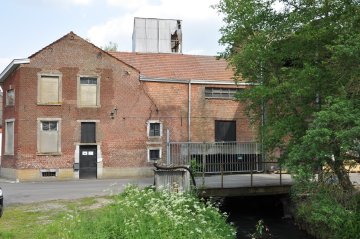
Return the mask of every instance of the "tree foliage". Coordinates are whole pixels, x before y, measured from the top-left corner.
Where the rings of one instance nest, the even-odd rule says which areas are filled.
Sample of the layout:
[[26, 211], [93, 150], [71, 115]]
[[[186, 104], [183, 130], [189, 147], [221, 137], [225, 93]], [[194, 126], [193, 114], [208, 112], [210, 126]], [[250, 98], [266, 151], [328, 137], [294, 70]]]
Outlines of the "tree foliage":
[[[295, 164], [299, 163], [299, 157], [307, 161], [312, 159], [317, 155], [309, 155], [306, 148], [302, 148], [304, 154], [292, 153], [293, 149], [298, 153], [300, 145], [304, 146], [306, 139], [306, 135], [311, 134], [318, 140], [310, 145], [320, 150], [326, 137], [320, 134], [321, 129], [337, 130], [337, 128], [331, 129], [331, 122], [327, 125], [317, 125], [333, 107], [342, 103], [337, 98], [356, 107], [360, 94], [360, 0], [221, 0], [217, 7], [218, 11], [223, 14], [225, 25], [221, 30], [222, 36], [219, 42], [227, 47], [221, 56], [228, 60], [235, 70], [235, 80], [242, 79], [257, 85], [239, 95], [238, 99], [247, 103], [247, 112], [253, 121], [260, 123], [263, 111], [265, 116], [264, 124], [260, 124], [260, 134], [266, 150], [270, 152], [277, 148], [285, 152], [281, 158], [287, 162]], [[332, 106], [324, 103], [328, 97], [332, 97], [337, 103]], [[337, 155], [336, 148], [331, 148], [328, 155]], [[357, 112], [339, 112], [352, 115]], [[335, 120], [347, 120], [346, 116]], [[346, 140], [350, 145], [355, 141]], [[345, 122], [338, 127], [344, 126], [347, 131]], [[319, 164], [324, 160], [317, 160]], [[348, 106], [344, 109], [350, 110]], [[293, 160], [295, 154], [297, 158]]]
[[111, 41], [103, 47], [101, 48], [105, 51], [117, 51], [118, 48], [118, 44], [114, 42]]

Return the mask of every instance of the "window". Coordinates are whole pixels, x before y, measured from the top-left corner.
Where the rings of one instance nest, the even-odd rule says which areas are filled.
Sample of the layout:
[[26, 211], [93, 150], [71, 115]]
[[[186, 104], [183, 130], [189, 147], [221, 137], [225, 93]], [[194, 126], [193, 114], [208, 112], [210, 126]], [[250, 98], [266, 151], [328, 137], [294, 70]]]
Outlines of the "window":
[[236, 141], [236, 121], [222, 121], [216, 120], [215, 123], [215, 140], [216, 142], [231, 141], [233, 142]]
[[62, 99], [61, 90], [61, 75], [39, 75], [38, 80], [38, 104], [54, 105], [58, 105], [61, 104]]
[[148, 161], [152, 161], [161, 159], [161, 147], [157, 147], [159, 148], [148, 148]]
[[14, 120], [12, 119], [10, 120], [5, 120], [5, 154], [8, 155], [14, 155]]
[[14, 106], [15, 102], [15, 93], [14, 89], [10, 89], [6, 91], [6, 106]]
[[81, 107], [95, 107], [99, 106], [99, 100], [100, 102], [99, 93], [99, 79], [96, 77], [80, 77], [78, 83], [78, 105]]
[[96, 143], [96, 123], [94, 122], [81, 122], [81, 143]]
[[149, 121], [148, 124], [148, 136], [151, 137], [161, 137], [162, 135], [162, 124], [158, 121]]
[[234, 99], [236, 92], [240, 91], [238, 90], [240, 89], [232, 88], [219, 88], [205, 87], [205, 98], [209, 98], [224, 99]]
[[37, 144], [38, 153], [43, 154], [57, 154], [61, 152], [60, 141], [60, 119], [38, 119], [38, 142], [37, 140], [38, 146]]

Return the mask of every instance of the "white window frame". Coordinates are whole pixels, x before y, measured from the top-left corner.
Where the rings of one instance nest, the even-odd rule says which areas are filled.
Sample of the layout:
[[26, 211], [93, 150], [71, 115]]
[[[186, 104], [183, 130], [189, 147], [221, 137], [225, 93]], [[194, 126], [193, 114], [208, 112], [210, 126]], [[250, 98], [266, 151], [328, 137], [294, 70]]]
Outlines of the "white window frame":
[[[9, 106], [14, 106], [15, 104], [15, 89], [11, 89], [11, 88], [7, 90], [6, 93], [6, 101], [5, 103], [7, 103], [4, 105]], [[9, 91], [12, 91], [13, 93], [13, 100], [11, 104], [10, 105], [9, 96]]]
[[[61, 153], [61, 118], [37, 118], [37, 155], [60, 155]], [[57, 123], [57, 135], [58, 139], [57, 152], [41, 152], [40, 147], [41, 149], [41, 132], [43, 132], [42, 123], [44, 122], [48, 122], [50, 121], [56, 121]]]
[[[61, 105], [62, 103], [62, 74], [60, 73], [39, 73], [38, 76], [37, 96], [37, 104], [40, 105]], [[42, 102], [41, 99], [40, 94], [41, 96], [41, 85], [42, 77], [54, 77], [58, 78], [58, 101], [56, 102]]]
[[[14, 151], [15, 145], [14, 146], [15, 140], [15, 119], [6, 119], [5, 122], [5, 140], [4, 155], [14, 155]], [[12, 144], [12, 149], [11, 147], [10, 153], [8, 147], [9, 146], [7, 146], [9, 142], [8, 141], [8, 129], [7, 125], [8, 123], [12, 123], [13, 125], [13, 133], [12, 131], [13, 136], [11, 144]]]
[[[161, 122], [158, 120], [149, 120], [147, 123], [147, 134], [148, 138], [161, 138], [163, 135], [163, 126], [162, 122]], [[153, 123], [160, 124], [160, 135], [158, 136], [150, 136], [150, 125], [153, 124], [155, 124]]]
[[147, 161], [149, 162], [153, 162], [157, 160], [154, 160], [150, 159], [150, 151], [153, 150], [159, 150], [159, 159], [163, 158], [162, 157], [162, 147], [148, 147], [147, 150]]
[[[101, 106], [100, 103], [100, 76], [96, 75], [78, 75], [77, 80], [77, 106], [80, 108], [97, 108]], [[96, 105], [82, 105], [81, 102], [81, 83], [80, 85], [81, 78], [96, 78], [97, 82], [96, 87]]]

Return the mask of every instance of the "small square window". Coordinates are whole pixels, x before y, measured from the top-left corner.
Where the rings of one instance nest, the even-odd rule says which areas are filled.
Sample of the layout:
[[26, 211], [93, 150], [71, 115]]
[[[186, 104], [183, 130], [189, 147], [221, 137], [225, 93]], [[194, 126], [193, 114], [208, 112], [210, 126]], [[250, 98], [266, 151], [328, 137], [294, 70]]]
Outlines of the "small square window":
[[161, 137], [162, 135], [162, 124], [160, 122], [156, 121], [152, 121], [148, 122], [148, 137]]
[[161, 158], [161, 148], [149, 148], [148, 151], [148, 161], [160, 160]]
[[160, 123], [150, 123], [150, 127], [149, 136], [160, 136]]

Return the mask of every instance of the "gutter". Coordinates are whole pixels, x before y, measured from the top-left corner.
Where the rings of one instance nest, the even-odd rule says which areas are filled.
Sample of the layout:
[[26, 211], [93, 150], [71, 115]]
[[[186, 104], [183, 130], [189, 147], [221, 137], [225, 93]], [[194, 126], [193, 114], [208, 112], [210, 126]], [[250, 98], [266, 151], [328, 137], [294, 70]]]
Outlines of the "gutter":
[[193, 79], [191, 80], [166, 78], [154, 78], [142, 76], [140, 76], [140, 81], [149, 82], [154, 82], [171, 83], [190, 84], [194, 84], [213, 85], [238, 85], [243, 86], [260, 85], [256, 83], [243, 82], [240, 82], [236, 83], [235, 81], [230, 79], [228, 80], [195, 80]]
[[28, 64], [30, 63], [30, 59], [29, 58], [26, 58], [22, 59], [15, 59], [4, 69], [0, 75], [0, 84], [2, 84], [7, 77], [18, 68], [19, 65], [24, 64]]

